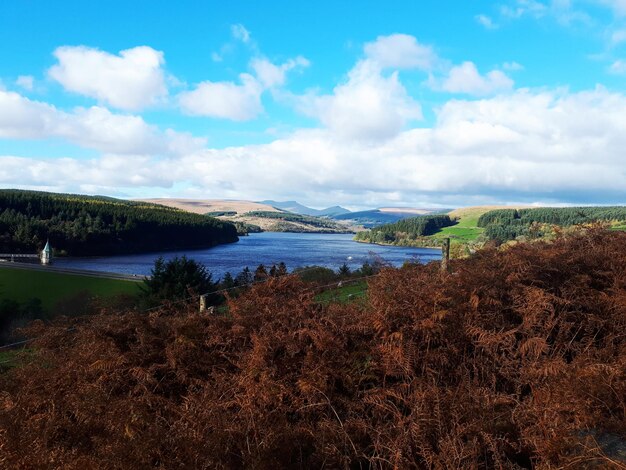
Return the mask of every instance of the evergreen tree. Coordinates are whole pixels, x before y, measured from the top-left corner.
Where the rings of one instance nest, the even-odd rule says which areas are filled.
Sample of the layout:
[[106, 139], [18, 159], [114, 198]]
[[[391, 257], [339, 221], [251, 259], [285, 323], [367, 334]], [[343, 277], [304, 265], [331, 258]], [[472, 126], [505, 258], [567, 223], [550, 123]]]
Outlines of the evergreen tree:
[[239, 286], [247, 286], [251, 284], [254, 280], [253, 274], [252, 273], [250, 269], [246, 266], [236, 277], [235, 279], [235, 283]]
[[[191, 296], [212, 293], [217, 289], [217, 284], [212, 281], [212, 276], [204, 266], [182, 255], [166, 262], [161, 256], [156, 260], [153, 268], [151, 277], [144, 280], [143, 293], [149, 304], [154, 304], [166, 300], [171, 301], [185, 299]], [[217, 300], [215, 296], [209, 296], [209, 304], [213, 305]]]
[[257, 282], [265, 280], [268, 276], [268, 272], [263, 264], [260, 264], [256, 269], [254, 275], [254, 282]]
[[346, 263], [342, 263], [344, 264], [339, 268], [338, 273], [341, 277], [346, 277], [350, 276], [351, 272], [350, 268], [349, 267]]
[[237, 286], [237, 282], [236, 281], [233, 277], [230, 272], [226, 272], [221, 282], [221, 288], [224, 289], [231, 289]]
[[285, 263], [281, 261], [278, 265], [277, 272], [277, 276], [283, 276], [288, 274], [288, 271]]

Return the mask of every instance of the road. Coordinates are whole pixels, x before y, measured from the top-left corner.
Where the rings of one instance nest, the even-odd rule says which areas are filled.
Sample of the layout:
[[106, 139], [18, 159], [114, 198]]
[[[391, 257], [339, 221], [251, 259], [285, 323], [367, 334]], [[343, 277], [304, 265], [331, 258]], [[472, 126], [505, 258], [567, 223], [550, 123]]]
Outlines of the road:
[[83, 270], [67, 268], [62, 268], [51, 265], [44, 266], [39, 264], [14, 262], [0, 260], [0, 268], [18, 269], [42, 271], [85, 276], [109, 279], [126, 280], [136, 282], [142, 282], [145, 278], [144, 276], [115, 273], [104, 272], [88, 270]]

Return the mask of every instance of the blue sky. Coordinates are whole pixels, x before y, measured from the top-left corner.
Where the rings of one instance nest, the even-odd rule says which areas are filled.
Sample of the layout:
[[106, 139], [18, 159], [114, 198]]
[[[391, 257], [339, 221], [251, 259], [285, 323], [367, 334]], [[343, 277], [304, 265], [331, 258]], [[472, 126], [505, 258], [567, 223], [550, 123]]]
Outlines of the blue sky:
[[318, 207], [338, 203], [355, 208], [390, 205], [447, 207], [491, 203], [577, 204], [626, 202], [626, 164], [622, 150], [626, 141], [626, 0], [504, 0], [500, 2], [371, 1], [359, 2], [264, 2], [118, 1], [96, 2], [24, 0], [0, 4], [0, 186], [104, 194], [122, 197], [170, 197], [265, 199], [294, 199]]

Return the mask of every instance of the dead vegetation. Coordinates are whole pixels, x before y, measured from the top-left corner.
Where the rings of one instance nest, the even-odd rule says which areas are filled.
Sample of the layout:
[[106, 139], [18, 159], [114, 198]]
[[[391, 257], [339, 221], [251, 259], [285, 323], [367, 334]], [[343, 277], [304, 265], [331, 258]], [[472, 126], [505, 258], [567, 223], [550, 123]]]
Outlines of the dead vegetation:
[[[33, 325], [28, 333], [36, 338], [30, 364], [0, 376], [0, 466], [7, 468], [441, 468], [626, 468], [623, 451], [626, 434], [626, 233], [591, 232], [550, 243], [521, 244], [504, 251], [486, 250], [466, 260], [454, 261], [452, 274], [441, 273], [436, 264], [384, 270], [370, 281], [367, 304], [321, 304], [314, 301], [314, 292], [295, 277], [281, 277], [257, 286], [230, 303], [231, 317], [210, 317], [169, 309], [149, 314], [104, 312], [85, 322], [67, 321], [51, 326]], [[600, 445], [608, 437], [618, 443], [617, 450]]]

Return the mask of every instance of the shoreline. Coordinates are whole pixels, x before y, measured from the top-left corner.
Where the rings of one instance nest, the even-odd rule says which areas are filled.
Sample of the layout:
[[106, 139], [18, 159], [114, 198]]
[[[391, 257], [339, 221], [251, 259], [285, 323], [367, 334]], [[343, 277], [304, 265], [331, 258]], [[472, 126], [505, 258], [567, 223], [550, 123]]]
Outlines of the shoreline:
[[421, 248], [437, 250], [441, 250], [441, 246], [427, 246], [405, 245], [400, 245], [388, 243], [382, 243], [365, 241], [353, 239], [355, 242], [359, 243], [375, 245], [382, 246], [401, 247], [408, 248]]

